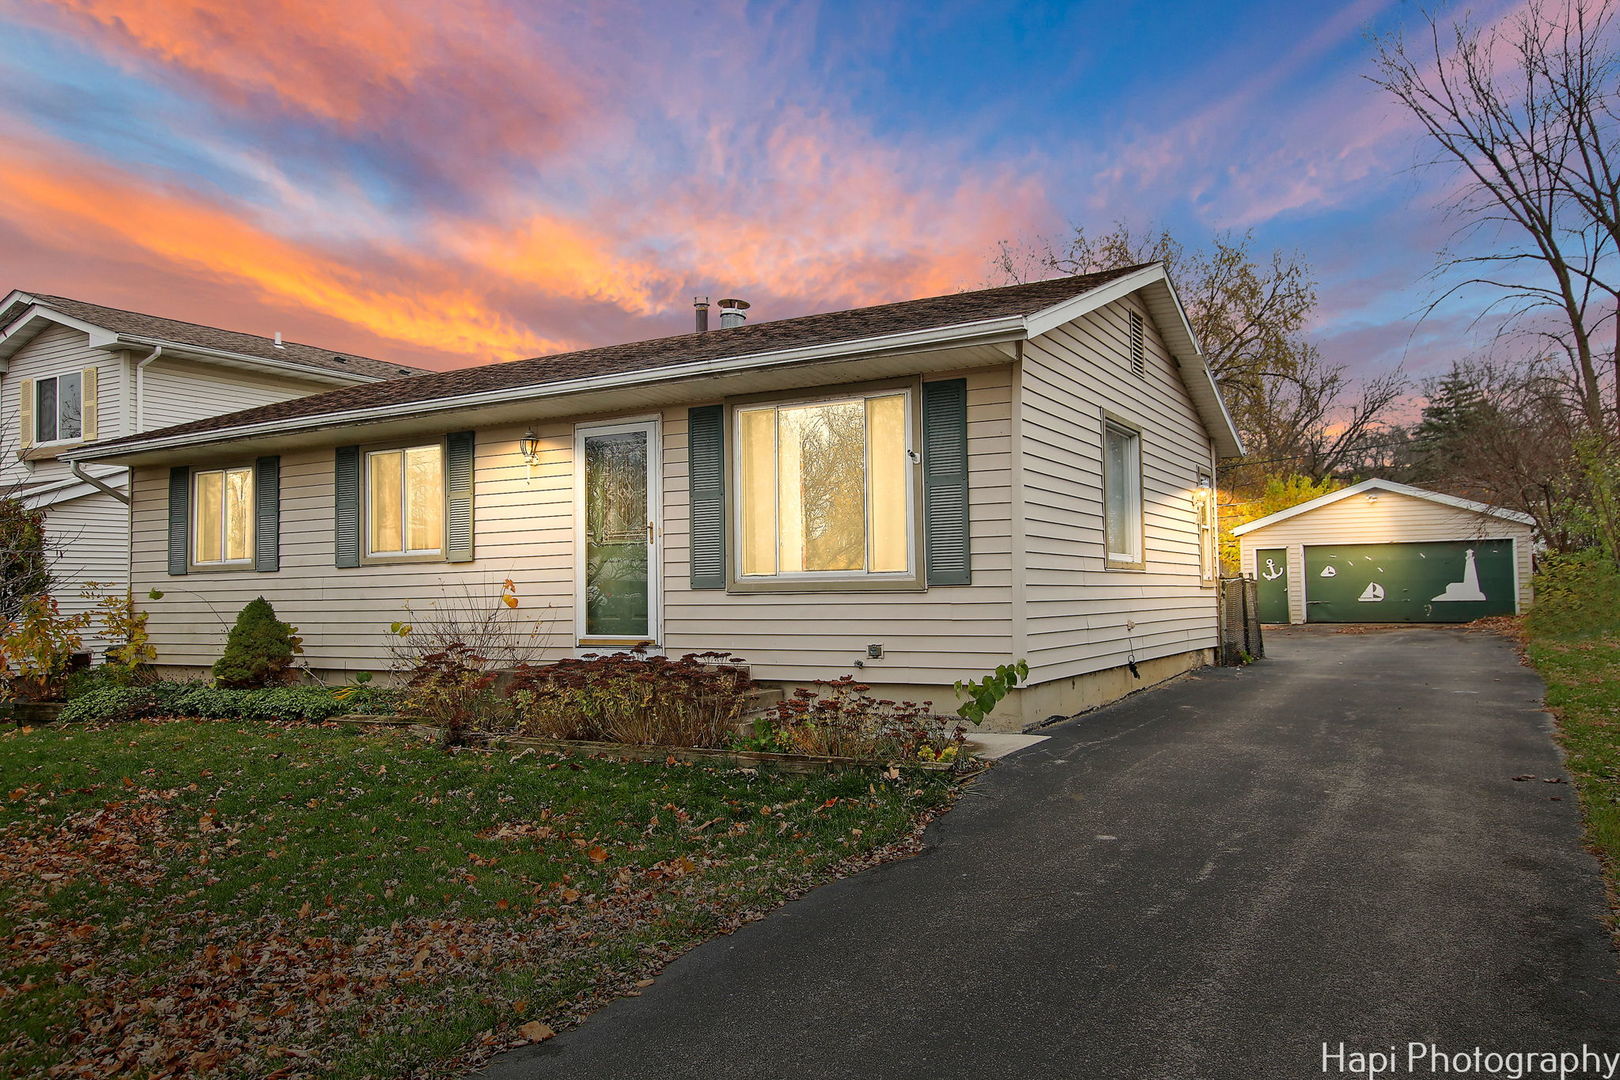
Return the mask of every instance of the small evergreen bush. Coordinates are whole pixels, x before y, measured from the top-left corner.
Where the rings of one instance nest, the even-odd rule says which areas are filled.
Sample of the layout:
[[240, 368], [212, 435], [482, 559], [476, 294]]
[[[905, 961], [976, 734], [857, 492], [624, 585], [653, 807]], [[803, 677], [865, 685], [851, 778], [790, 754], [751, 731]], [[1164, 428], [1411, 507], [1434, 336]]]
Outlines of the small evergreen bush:
[[284, 681], [292, 666], [295, 654], [302, 651], [296, 628], [278, 619], [270, 603], [260, 596], [243, 607], [229, 633], [224, 653], [212, 668], [215, 681], [219, 687], [244, 689], [268, 687]]

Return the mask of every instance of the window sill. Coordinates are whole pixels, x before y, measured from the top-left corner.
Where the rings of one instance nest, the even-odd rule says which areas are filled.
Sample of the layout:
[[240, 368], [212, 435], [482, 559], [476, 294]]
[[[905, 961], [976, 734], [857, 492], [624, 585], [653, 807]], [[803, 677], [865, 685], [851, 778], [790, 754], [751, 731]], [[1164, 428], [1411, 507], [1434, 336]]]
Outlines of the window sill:
[[783, 579], [733, 580], [728, 584], [727, 593], [741, 595], [761, 593], [776, 594], [798, 593], [802, 594], [855, 593], [921, 593], [926, 591], [926, 584], [918, 578], [909, 577], [902, 579], [870, 579], [850, 578], [828, 579]]
[[208, 574], [245, 571], [256, 572], [255, 563], [251, 560], [228, 563], [188, 564], [188, 573], [195, 574]]
[[1106, 559], [1104, 569], [1111, 571], [1145, 572], [1147, 568], [1145, 562], [1128, 562], [1111, 559]]
[[362, 557], [361, 566], [370, 566], [433, 563], [445, 563], [449, 561], [443, 552], [422, 554], [380, 555], [367, 555]]

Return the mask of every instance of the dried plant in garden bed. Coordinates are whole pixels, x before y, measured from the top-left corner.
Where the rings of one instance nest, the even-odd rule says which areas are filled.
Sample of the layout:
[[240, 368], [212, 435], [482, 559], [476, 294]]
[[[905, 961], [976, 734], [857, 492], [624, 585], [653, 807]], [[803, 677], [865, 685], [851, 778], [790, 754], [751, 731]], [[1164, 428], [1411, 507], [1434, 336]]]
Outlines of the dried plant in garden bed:
[[546, 738], [721, 749], [734, 742], [737, 725], [748, 706], [752, 680], [739, 658], [720, 652], [688, 654], [676, 659], [638, 653], [599, 655], [564, 660], [542, 667], [523, 666], [514, 674], [503, 695], [510, 717], [507, 728], [513, 733]]
[[814, 683], [814, 689], [800, 688], [758, 723], [749, 748], [783, 753], [885, 761], [952, 761], [957, 755], [966, 731], [955, 716], [943, 717], [934, 713], [930, 702], [900, 702], [869, 696], [870, 687], [847, 677]]

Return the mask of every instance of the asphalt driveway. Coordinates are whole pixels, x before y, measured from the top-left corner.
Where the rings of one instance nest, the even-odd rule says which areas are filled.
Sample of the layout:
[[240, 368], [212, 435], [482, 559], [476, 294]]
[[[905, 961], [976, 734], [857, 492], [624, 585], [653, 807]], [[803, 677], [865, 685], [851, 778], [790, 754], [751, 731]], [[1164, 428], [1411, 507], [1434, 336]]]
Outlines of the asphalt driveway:
[[1206, 671], [1049, 730], [1053, 738], [1000, 764], [930, 831], [923, 855], [833, 884], [677, 961], [640, 997], [619, 1000], [573, 1032], [496, 1060], [487, 1078], [1019, 1078], [1191, 1080], [1323, 1077], [1322, 1043], [1352, 1052], [1435, 1042], [1445, 1051], [1620, 1050], [1620, 990], [1594, 861], [1580, 848], [1577, 806], [1560, 764], [1536, 678], [1498, 637], [1452, 629], [1418, 628], [1361, 634], [1285, 630], [1269, 639], [1272, 658], [1250, 669]]

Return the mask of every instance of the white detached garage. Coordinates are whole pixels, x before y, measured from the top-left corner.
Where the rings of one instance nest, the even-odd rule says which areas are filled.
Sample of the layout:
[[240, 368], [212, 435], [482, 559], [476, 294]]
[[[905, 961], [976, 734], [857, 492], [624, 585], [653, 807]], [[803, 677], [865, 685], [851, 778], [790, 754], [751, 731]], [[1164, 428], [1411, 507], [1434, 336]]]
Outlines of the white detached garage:
[[1529, 606], [1533, 519], [1519, 512], [1376, 478], [1237, 527], [1243, 573], [1254, 576], [1258, 584], [1260, 616], [1264, 623], [1345, 622], [1465, 622], [1488, 615], [1515, 614]]

